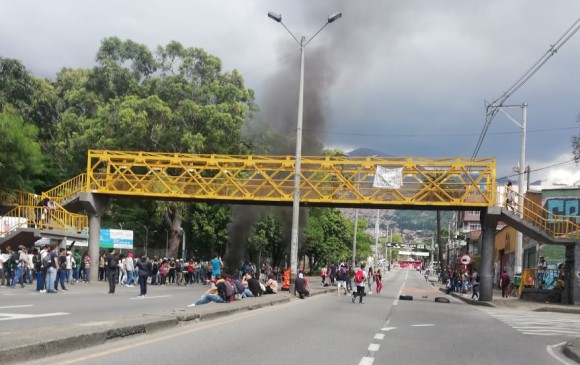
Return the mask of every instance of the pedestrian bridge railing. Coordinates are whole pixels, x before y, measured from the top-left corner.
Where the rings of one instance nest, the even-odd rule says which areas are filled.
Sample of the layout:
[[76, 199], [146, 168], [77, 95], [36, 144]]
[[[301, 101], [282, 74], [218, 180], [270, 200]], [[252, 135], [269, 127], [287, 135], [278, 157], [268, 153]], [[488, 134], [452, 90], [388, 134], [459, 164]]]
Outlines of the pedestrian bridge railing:
[[[507, 210], [524, 217], [522, 218], [531, 223], [554, 238], [561, 238], [580, 239], [580, 225], [578, 221], [578, 216], [574, 216], [556, 215], [542, 207], [542, 206], [534, 201], [512, 191], [515, 198], [511, 204], [504, 203]], [[503, 201], [507, 202], [506, 196], [508, 192], [507, 190], [503, 197]]]

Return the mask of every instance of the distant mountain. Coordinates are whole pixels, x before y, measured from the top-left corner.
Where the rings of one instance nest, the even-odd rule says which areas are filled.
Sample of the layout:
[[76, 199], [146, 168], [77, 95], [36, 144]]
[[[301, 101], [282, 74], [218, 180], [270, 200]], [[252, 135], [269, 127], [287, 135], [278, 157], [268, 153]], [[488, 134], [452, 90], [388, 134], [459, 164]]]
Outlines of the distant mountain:
[[345, 153], [349, 156], [357, 157], [368, 156], [390, 156], [390, 155], [383, 152], [368, 148], [358, 148], [352, 151]]

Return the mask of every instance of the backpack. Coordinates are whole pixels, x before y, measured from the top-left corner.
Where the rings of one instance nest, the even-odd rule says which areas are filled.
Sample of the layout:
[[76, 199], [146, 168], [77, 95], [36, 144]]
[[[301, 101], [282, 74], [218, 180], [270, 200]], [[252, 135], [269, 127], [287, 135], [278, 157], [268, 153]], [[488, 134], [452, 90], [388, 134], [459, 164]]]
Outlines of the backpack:
[[41, 259], [41, 264], [43, 268], [47, 268], [51, 267], [51, 256], [50, 252], [46, 252], [44, 256]]
[[346, 279], [346, 271], [341, 269], [341, 270], [338, 271], [338, 280], [341, 281], [345, 281]]
[[109, 257], [108, 264], [109, 269], [117, 269], [118, 261], [115, 256], [112, 255]]
[[234, 289], [236, 292], [236, 294], [242, 294], [245, 290], [245, 289], [242, 283], [238, 280], [234, 280]]
[[224, 301], [225, 302], [229, 302], [230, 300], [230, 296], [227, 295], [227, 290], [226, 281], [223, 281], [216, 284], [216, 286], [218, 290], [218, 294]]
[[479, 274], [477, 274], [475, 280], [476, 283], [479, 283], [480, 282], [480, 278]]
[[355, 274], [355, 282], [358, 283], [362, 283], [364, 280], [364, 275], [362, 270], [357, 270], [357, 272]]
[[235, 294], [235, 291], [234, 286], [227, 280], [224, 282], [226, 290], [226, 295], [231, 301]]
[[15, 266], [18, 265], [18, 264], [20, 260], [20, 252], [14, 252], [11, 256], [9, 260], [11, 264]]
[[66, 257], [62, 256], [59, 256], [59, 268], [62, 269], [66, 269], [67, 267]]

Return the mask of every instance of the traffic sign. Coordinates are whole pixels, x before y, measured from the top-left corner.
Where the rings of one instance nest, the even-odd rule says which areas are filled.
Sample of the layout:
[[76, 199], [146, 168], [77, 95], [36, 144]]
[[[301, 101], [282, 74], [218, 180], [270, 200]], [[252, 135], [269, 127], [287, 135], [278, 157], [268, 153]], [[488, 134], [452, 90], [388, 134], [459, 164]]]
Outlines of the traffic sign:
[[471, 263], [471, 256], [469, 255], [465, 254], [460, 257], [461, 264], [467, 265]]

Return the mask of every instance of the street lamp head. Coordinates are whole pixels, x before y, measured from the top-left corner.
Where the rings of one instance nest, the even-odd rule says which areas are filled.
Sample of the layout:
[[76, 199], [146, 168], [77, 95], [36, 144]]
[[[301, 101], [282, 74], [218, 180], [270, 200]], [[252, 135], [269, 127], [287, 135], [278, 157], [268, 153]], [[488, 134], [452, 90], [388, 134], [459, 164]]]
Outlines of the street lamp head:
[[276, 21], [276, 22], [280, 22], [282, 21], [282, 17], [281, 14], [279, 14], [272, 12], [268, 12], [268, 17]]
[[340, 12], [334, 14], [329, 16], [328, 19], [328, 23], [331, 23], [335, 21], [342, 17], [342, 13]]

